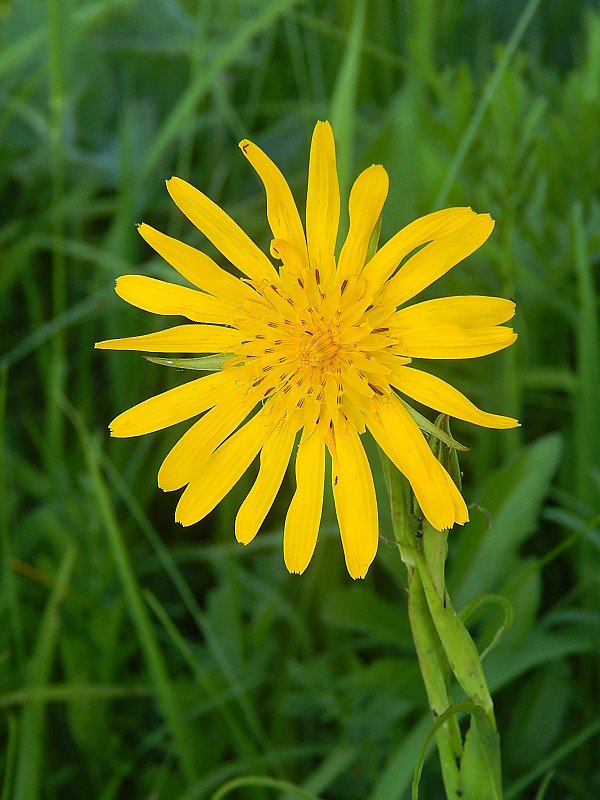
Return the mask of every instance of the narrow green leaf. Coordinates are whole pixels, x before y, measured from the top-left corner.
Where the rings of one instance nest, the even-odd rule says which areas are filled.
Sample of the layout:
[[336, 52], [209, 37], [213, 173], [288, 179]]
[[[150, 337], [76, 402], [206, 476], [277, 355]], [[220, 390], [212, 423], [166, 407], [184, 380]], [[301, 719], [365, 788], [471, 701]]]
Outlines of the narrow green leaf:
[[[28, 665], [27, 673], [27, 688], [38, 687], [48, 682], [53, 666], [62, 620], [59, 609], [69, 586], [76, 559], [76, 547], [72, 543], [65, 553], [57, 573], [55, 586], [48, 600], [39, 625], [35, 646]], [[46, 736], [45, 704], [43, 700], [31, 698], [25, 701], [23, 715], [21, 720], [13, 800], [29, 800], [39, 796]]]
[[447, 446], [460, 451], [468, 452], [469, 448], [461, 444], [456, 440], [414, 409], [406, 402], [399, 398], [406, 409], [410, 414], [421, 430], [445, 443]]
[[471, 712], [471, 724], [466, 736], [460, 772], [460, 785], [462, 792], [461, 797], [465, 800], [501, 800], [502, 796], [499, 737], [481, 708], [474, 707]]
[[227, 361], [231, 359], [231, 355], [217, 354], [194, 358], [168, 358], [149, 356], [144, 356], [145, 359], [153, 363], [178, 369], [184, 369], [200, 371], [219, 371]]
[[350, 182], [353, 161], [352, 152], [355, 130], [355, 120], [357, 89], [360, 71], [361, 54], [367, 6], [367, 0], [356, 0], [343, 56], [334, 87], [331, 103], [331, 123], [335, 134], [338, 171], [341, 197], [347, 198], [349, 194]]
[[443, 183], [433, 204], [433, 208], [440, 208], [446, 203], [449, 192], [455, 181], [465, 158], [474, 140], [489, 105], [500, 83], [501, 78], [514, 55], [542, 0], [529, 0], [522, 11], [498, 63], [487, 83], [462, 137], [448, 169]]
[[595, 284], [595, 277], [591, 258], [587, 251], [581, 203], [575, 203], [572, 215], [572, 224], [574, 251], [574, 261], [577, 279], [578, 308], [576, 334], [577, 348], [577, 374], [576, 407], [574, 417], [576, 450], [575, 463], [577, 493], [582, 500], [593, 502], [595, 493], [591, 477], [592, 467], [598, 463], [600, 451], [600, 416], [598, 412], [598, 398], [600, 383], [600, 327], [598, 319], [598, 296]]
[[459, 612], [459, 616], [462, 622], [466, 623], [467, 619], [480, 607], [487, 604], [495, 604], [500, 606], [504, 613], [504, 619], [502, 623], [498, 628], [491, 642], [480, 655], [482, 661], [489, 652], [494, 649], [503, 633], [512, 623], [514, 618], [514, 613], [512, 604], [507, 598], [499, 594], [487, 594], [479, 596], [472, 601]]
[[259, 11], [247, 21], [239, 24], [232, 29], [232, 34], [215, 49], [215, 57], [208, 63], [206, 68], [198, 72], [194, 79], [181, 95], [154, 139], [145, 156], [141, 172], [143, 176], [150, 175], [155, 169], [167, 149], [178, 140], [186, 126], [192, 124], [199, 103], [212, 90], [220, 75], [242, 58], [244, 53], [256, 36], [270, 27], [277, 18], [290, 11], [300, 0], [272, 0], [272, 2], [259, 6]]
[[530, 445], [489, 476], [484, 488], [474, 499], [491, 513], [493, 521], [492, 529], [487, 531], [487, 519], [482, 515], [474, 515], [471, 521], [454, 541], [453, 558], [448, 570], [448, 586], [457, 606], [461, 607], [478, 595], [499, 589], [510, 577], [515, 554], [523, 543], [536, 527], [539, 510], [548, 490], [551, 479], [557, 466], [562, 447], [561, 438], [557, 435], [549, 435]]
[[319, 797], [285, 780], [275, 779], [269, 777], [252, 775], [248, 775], [233, 779], [225, 784], [211, 796], [211, 800], [220, 800], [230, 794], [234, 789], [251, 786], [264, 787], [280, 791], [284, 791], [302, 800], [321, 800]]
[[198, 777], [198, 770], [195, 744], [184, 718], [184, 710], [180, 705], [147, 609], [141, 596], [141, 592], [101, 470], [95, 446], [85, 425], [67, 400], [63, 399], [61, 404], [77, 430], [89, 472], [98, 508], [98, 514], [106, 535], [107, 544], [112, 555], [124, 597], [136, 631], [148, 671], [155, 686], [159, 702], [172, 735], [175, 749], [188, 785], [192, 784]]

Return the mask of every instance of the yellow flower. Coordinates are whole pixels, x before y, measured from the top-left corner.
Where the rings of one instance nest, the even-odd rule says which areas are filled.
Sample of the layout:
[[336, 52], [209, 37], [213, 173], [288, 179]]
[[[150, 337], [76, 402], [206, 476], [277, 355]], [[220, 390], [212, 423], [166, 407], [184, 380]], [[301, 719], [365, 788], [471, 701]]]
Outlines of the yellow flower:
[[517, 338], [515, 332], [501, 325], [514, 315], [513, 301], [470, 295], [403, 305], [484, 243], [495, 225], [488, 214], [477, 214], [467, 207], [437, 211], [411, 223], [394, 236], [366, 263], [367, 248], [387, 196], [389, 176], [381, 165], [372, 165], [356, 179], [349, 198], [349, 233], [336, 261], [335, 253], [340, 203], [333, 134], [328, 122], [317, 122], [311, 143], [306, 208], [306, 234], [287, 182], [277, 167], [257, 146], [246, 140], [239, 145], [265, 185], [268, 221], [273, 235], [270, 255], [282, 264], [278, 269], [227, 214], [203, 194], [178, 177], [167, 182], [168, 191], [179, 208], [243, 276], [242, 280], [225, 271], [205, 254], [142, 223], [140, 235], [197, 290], [135, 274], [118, 278], [115, 291], [127, 302], [153, 313], [181, 315], [194, 322], [155, 333], [97, 343], [98, 348], [167, 353], [218, 353], [231, 355], [221, 370], [155, 396], [119, 415], [111, 424], [112, 436], [127, 437], [149, 433], [202, 414], [166, 456], [158, 475], [159, 486], [166, 491], [185, 488], [177, 506], [176, 519], [186, 526], [201, 520], [222, 500], [260, 452], [259, 475], [237, 513], [235, 535], [245, 545], [254, 538], [274, 501], [301, 430], [295, 462], [296, 490], [286, 514], [283, 545], [286, 567], [301, 574], [310, 562], [317, 540], [322, 511], [326, 449], [332, 458], [332, 487], [347, 568], [353, 578], [364, 577], [377, 552], [378, 516], [373, 478], [361, 439], [366, 427], [389, 458], [408, 479], [425, 517], [438, 531], [468, 521], [468, 511], [459, 491], [434, 454], [396, 391], [447, 415], [495, 429], [517, 426], [516, 420], [481, 411], [457, 390], [440, 379], [408, 365], [412, 358], [449, 359], [483, 356], [505, 348]]

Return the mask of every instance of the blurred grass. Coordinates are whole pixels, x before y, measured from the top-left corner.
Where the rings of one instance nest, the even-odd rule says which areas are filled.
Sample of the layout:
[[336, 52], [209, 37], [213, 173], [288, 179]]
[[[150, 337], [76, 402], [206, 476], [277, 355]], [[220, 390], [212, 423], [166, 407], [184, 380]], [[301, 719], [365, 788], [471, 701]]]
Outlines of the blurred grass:
[[[378, 558], [364, 583], [351, 584], [345, 571], [330, 497], [326, 499], [324, 522], [314, 561], [302, 579], [286, 575], [281, 556], [281, 525], [293, 484], [288, 477], [262, 534], [246, 549], [233, 542], [232, 520], [250, 481], [247, 476], [206, 521], [188, 530], [173, 524], [174, 498], [156, 490], [157, 467], [181, 429], [132, 440], [109, 440], [106, 425], [118, 412], [187, 377], [145, 362], [135, 353], [94, 353], [93, 341], [157, 328], [160, 322], [117, 301], [113, 279], [126, 271], [173, 277], [139, 239], [133, 223], [143, 220], [211, 251], [171, 205], [162, 181], [174, 173], [188, 179], [224, 206], [265, 249], [269, 247], [262, 188], [236, 148], [241, 137], [252, 137], [278, 162], [303, 206], [310, 136], [316, 119], [333, 119], [343, 187], [369, 163], [384, 163], [391, 181], [381, 241], [415, 217], [442, 205], [470, 205], [495, 217], [497, 230], [483, 249], [443, 278], [429, 293], [496, 293], [517, 299], [519, 342], [508, 353], [435, 368], [488, 410], [518, 415], [524, 425], [516, 432], [487, 432], [457, 422], [456, 436], [472, 449], [462, 460], [466, 497], [488, 508], [495, 520], [491, 532], [474, 509], [471, 524], [451, 537], [449, 580], [458, 607], [482, 591], [500, 593], [512, 602], [516, 619], [486, 660], [501, 727], [507, 797], [585, 798], [600, 794], [598, 750], [600, 503], [599, 353], [600, 159], [600, 16], [594, 4], [505, 0], [323, 2], [319, 0], [51, 0], [44, 4], [24, 0], [0, 4], [0, 512], [0, 717], [2, 798], [208, 798], [230, 780], [232, 798], [319, 796], [330, 799], [407, 799], [416, 758], [429, 722], [405, 613], [403, 572], [390, 538], [381, 474], [374, 475], [381, 500], [382, 538]], [[487, 604], [473, 615], [472, 627], [483, 650], [502, 623], [502, 612]], [[430, 757], [423, 773], [422, 797], [442, 796], [437, 764]]]

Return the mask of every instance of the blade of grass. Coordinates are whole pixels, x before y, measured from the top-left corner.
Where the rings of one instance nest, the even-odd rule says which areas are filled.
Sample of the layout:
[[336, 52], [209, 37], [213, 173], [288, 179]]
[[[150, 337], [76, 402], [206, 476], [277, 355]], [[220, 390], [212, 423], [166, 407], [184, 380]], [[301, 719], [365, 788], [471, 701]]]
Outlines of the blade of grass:
[[154, 696], [154, 691], [146, 687], [124, 686], [115, 686], [92, 684], [52, 684], [48, 685], [37, 685], [30, 688], [20, 689], [0, 695], [0, 708], [22, 705], [32, 701], [47, 703], [52, 702], [66, 702], [83, 699], [91, 699], [98, 700], [105, 699], [134, 698]]
[[[49, 0], [47, 7], [48, 30], [50, 143], [52, 196], [51, 213], [51, 224], [53, 237], [60, 242], [65, 238], [66, 222], [63, 209], [65, 192], [65, 166], [64, 162], [66, 97], [65, 92], [65, 66], [69, 25], [65, 25], [66, 15], [63, 0]], [[49, 403], [46, 407], [45, 425], [47, 446], [46, 453], [49, 469], [55, 468], [57, 463], [63, 463], [64, 439], [64, 416], [56, 403]], [[63, 392], [66, 370], [64, 341], [61, 330], [57, 329], [53, 334], [51, 346], [51, 356], [47, 364], [48, 396], [57, 396]], [[67, 264], [64, 251], [59, 248], [52, 250], [52, 317], [59, 317], [65, 313], [67, 305]]]
[[353, 148], [357, 94], [357, 89], [360, 73], [361, 53], [364, 34], [367, 0], [356, 0], [342, 60], [336, 78], [331, 101], [331, 123], [335, 134], [336, 144], [337, 164], [341, 198], [347, 198], [349, 193], [350, 177], [353, 166]]
[[[2, 561], [2, 586], [9, 619], [9, 625], [11, 637], [15, 652], [15, 658], [17, 673], [22, 677], [25, 661], [25, 651], [23, 631], [17, 586], [11, 566], [12, 545], [11, 543], [9, 514], [10, 504], [3, 501], [0, 505], [0, 550]], [[0, 366], [0, 497], [5, 498], [9, 497], [8, 477], [6, 473], [6, 466], [7, 460], [3, 456], [5, 449], [5, 427], [7, 415], [8, 369]]]
[[[405, 72], [409, 66], [408, 60], [404, 57], [387, 49], [378, 43], [366, 40], [361, 43], [361, 51], [363, 55], [368, 56], [379, 62], [381, 66], [387, 66], [399, 72]], [[297, 10], [292, 16], [306, 28], [334, 41], [344, 42], [346, 37], [343, 31], [336, 25], [329, 22], [324, 18]]]
[[2, 791], [1, 800], [10, 800], [15, 797], [13, 791], [14, 785], [14, 775], [17, 749], [18, 731], [17, 721], [14, 715], [10, 714], [8, 717], [8, 726], [7, 741], [5, 750], [4, 773], [2, 777]]
[[574, 260], [577, 282], [578, 310], [576, 327], [577, 357], [577, 380], [576, 405], [574, 417], [576, 451], [575, 456], [577, 493], [581, 500], [594, 501], [594, 489], [591, 478], [591, 469], [597, 463], [600, 450], [600, 417], [598, 413], [598, 395], [600, 388], [600, 332], [598, 320], [598, 302], [590, 258], [586, 250], [582, 203], [576, 203], [573, 209], [571, 220], [574, 252]]
[[[193, 650], [177, 629], [161, 604], [151, 592], [146, 591], [144, 595], [148, 604], [169, 637], [189, 667], [198, 683], [206, 692], [209, 697], [217, 699], [217, 692], [200, 660], [196, 656]], [[226, 702], [227, 697], [222, 694], [222, 702], [217, 704], [218, 710], [222, 715], [227, 726], [239, 744], [243, 753], [247, 755], [255, 755], [255, 751], [235, 716], [229, 709]]]
[[[69, 585], [76, 558], [76, 547], [72, 544], [66, 551], [59, 568], [54, 589], [49, 597], [39, 625], [36, 642], [28, 664], [26, 683], [28, 689], [34, 689], [47, 683], [51, 673], [61, 624], [60, 606]], [[36, 800], [40, 795], [40, 782], [44, 751], [45, 731], [45, 701], [29, 697], [25, 700], [20, 728], [13, 800]]]
[[164, 153], [181, 135], [181, 131], [186, 129], [192, 122], [198, 105], [207, 93], [211, 91], [215, 81], [220, 74], [239, 59], [254, 37], [274, 23], [278, 17], [284, 14], [301, 0], [273, 0], [248, 21], [234, 29], [234, 34], [222, 43], [205, 70], [199, 71], [192, 82], [171, 111], [146, 154], [141, 171], [143, 177], [147, 176], [155, 170]]
[[502, 76], [515, 53], [542, 0], [529, 0], [525, 6], [514, 28], [498, 63], [489, 78], [450, 164], [443, 183], [434, 201], [432, 208], [436, 209], [440, 208], [446, 203], [448, 195], [471, 145], [472, 145], [485, 113], [493, 97]]
[[144, 658], [163, 713], [170, 728], [177, 757], [188, 785], [192, 784], [198, 777], [193, 739], [184, 720], [183, 710], [178, 703], [174, 685], [170, 677], [145, 605], [142, 599], [140, 588], [127, 551], [122, 532], [117, 520], [89, 433], [83, 421], [66, 399], [62, 399], [61, 405], [73, 423], [78, 433], [95, 494], [99, 513], [132, 621], [135, 627]]
[[[0, 51], [0, 78], [4, 75], [23, 66], [27, 60], [37, 55], [43, 46], [48, 33], [47, 27], [42, 24], [33, 30], [18, 37]], [[101, 0], [73, 10], [72, 18], [78, 35], [83, 37], [95, 23], [102, 21], [116, 10], [123, 11], [123, 5], [133, 5], [137, 0]]]
[[227, 680], [249, 728], [263, 751], [273, 761], [272, 768], [279, 774], [283, 774], [283, 767], [279, 762], [272, 744], [251, 701], [240, 682], [210, 623], [201, 609], [183, 576], [169, 552], [149, 521], [141, 508], [110, 462], [105, 459], [105, 468], [118, 493], [122, 497], [150, 543], [163, 567], [173, 583], [180, 597], [204, 638], [213, 657]]
[[571, 737], [538, 762], [537, 765], [505, 791], [505, 800], [509, 800], [522, 796], [522, 792], [535, 781], [596, 735], [600, 733], [600, 719], [595, 719], [575, 735]]
[[232, 790], [242, 787], [256, 786], [261, 787], [265, 787], [281, 791], [286, 791], [294, 797], [301, 798], [301, 800], [320, 800], [320, 798], [289, 782], [289, 781], [262, 776], [250, 776], [241, 776], [229, 781], [211, 796], [211, 800], [220, 800], [230, 794]]
[[87, 321], [104, 312], [105, 308], [105, 301], [112, 297], [113, 291], [107, 289], [87, 297], [73, 305], [62, 314], [53, 318], [26, 337], [4, 355], [0, 361], [0, 369], [5, 369], [12, 366], [36, 350], [45, 342], [71, 326]]

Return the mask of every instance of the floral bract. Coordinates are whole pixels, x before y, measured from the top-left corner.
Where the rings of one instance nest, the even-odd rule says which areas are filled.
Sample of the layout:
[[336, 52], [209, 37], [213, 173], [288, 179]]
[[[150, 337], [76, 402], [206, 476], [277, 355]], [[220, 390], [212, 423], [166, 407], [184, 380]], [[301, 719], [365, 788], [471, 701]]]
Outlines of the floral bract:
[[451, 385], [410, 365], [412, 358], [447, 359], [479, 357], [503, 349], [517, 338], [512, 330], [501, 325], [514, 315], [514, 302], [496, 297], [460, 296], [403, 305], [484, 243], [495, 225], [488, 214], [475, 214], [469, 207], [436, 211], [408, 225], [384, 244], [366, 264], [367, 249], [388, 192], [388, 176], [381, 165], [372, 165], [356, 179], [349, 198], [350, 229], [337, 261], [335, 254], [340, 208], [334, 141], [330, 124], [321, 121], [315, 126], [310, 153], [305, 231], [288, 184], [275, 164], [255, 145], [246, 140], [239, 145], [265, 185], [269, 223], [273, 236], [271, 254], [279, 269], [222, 209], [186, 182], [176, 177], [166, 183], [173, 201], [244, 277], [239, 280], [203, 253], [142, 223], [140, 235], [195, 288], [188, 288], [136, 274], [118, 278], [115, 291], [129, 303], [154, 313], [181, 315], [193, 322], [155, 333], [97, 343], [98, 348], [158, 353], [223, 354], [230, 356], [221, 370], [153, 397], [118, 416], [110, 425], [114, 437], [138, 436], [202, 415], [169, 452], [158, 473], [159, 486], [167, 491], [185, 488], [177, 506], [176, 519], [186, 526], [201, 520], [221, 501], [260, 452], [259, 475], [236, 515], [235, 537], [245, 545], [254, 538], [273, 503], [299, 438], [295, 460], [296, 489], [285, 518], [283, 550], [288, 570], [301, 574], [310, 562], [317, 540], [323, 504], [326, 450], [331, 455], [333, 493], [347, 567], [352, 578], [364, 577], [377, 551], [378, 517], [373, 478], [361, 437], [367, 428], [385, 453], [408, 479], [424, 516], [438, 531], [468, 521], [468, 511], [459, 491], [436, 457], [397, 392], [453, 417], [492, 428], [509, 428], [518, 424], [513, 419], [481, 411]]

